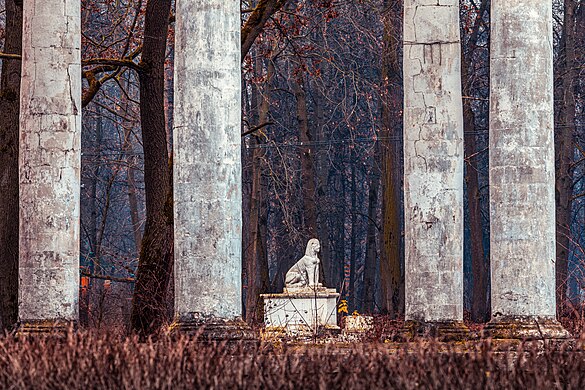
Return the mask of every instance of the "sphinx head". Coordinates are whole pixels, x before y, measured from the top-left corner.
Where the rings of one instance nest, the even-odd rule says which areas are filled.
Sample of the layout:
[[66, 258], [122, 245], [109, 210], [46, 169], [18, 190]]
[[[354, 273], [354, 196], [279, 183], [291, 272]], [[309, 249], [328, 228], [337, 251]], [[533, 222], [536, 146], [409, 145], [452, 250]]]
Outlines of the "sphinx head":
[[305, 255], [313, 257], [320, 251], [320, 244], [318, 239], [314, 238], [308, 241], [305, 253]]

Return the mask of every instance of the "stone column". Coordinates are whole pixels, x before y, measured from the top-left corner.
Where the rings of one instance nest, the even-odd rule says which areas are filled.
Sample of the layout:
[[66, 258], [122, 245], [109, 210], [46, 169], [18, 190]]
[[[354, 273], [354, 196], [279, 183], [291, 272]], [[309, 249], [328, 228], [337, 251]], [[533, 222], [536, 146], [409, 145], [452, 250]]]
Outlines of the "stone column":
[[552, 11], [550, 2], [538, 0], [491, 0], [491, 41], [490, 144], [489, 157], [490, 161], [491, 285], [492, 319], [486, 329], [486, 334], [497, 338], [552, 337], [564, 337], [566, 333], [556, 320], [555, 278], [555, 175], [553, 121], [553, 84]]
[[241, 181], [241, 69], [240, 34], [240, 2], [236, 0], [177, 0], [175, 68], [174, 155], [175, 310], [179, 327], [186, 331], [193, 329], [204, 323], [208, 328], [223, 324], [235, 325], [241, 318], [241, 271], [242, 214]]
[[46, 330], [78, 320], [80, 184], [81, 80], [80, 27], [80, 4], [78, 0], [24, 0], [24, 18], [21, 97], [19, 168], [20, 192], [19, 319], [21, 332], [28, 333]]
[[460, 65], [459, 8], [457, 0], [405, 0], [404, 5], [404, 156], [405, 245], [406, 321], [428, 325], [442, 337], [444, 332], [449, 334], [463, 330], [463, 124]]

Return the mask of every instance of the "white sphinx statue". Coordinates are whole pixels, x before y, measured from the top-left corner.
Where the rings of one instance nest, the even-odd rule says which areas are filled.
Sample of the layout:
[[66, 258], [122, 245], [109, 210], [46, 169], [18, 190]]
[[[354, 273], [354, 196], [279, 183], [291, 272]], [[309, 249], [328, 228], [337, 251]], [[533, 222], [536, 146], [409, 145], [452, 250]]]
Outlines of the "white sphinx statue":
[[285, 286], [287, 289], [298, 288], [310, 288], [323, 287], [319, 282], [319, 270], [320, 260], [317, 253], [320, 251], [320, 244], [318, 239], [314, 238], [309, 240], [306, 248], [305, 255], [294, 265], [291, 268], [286, 274], [285, 279]]
[[335, 332], [339, 331], [337, 324], [337, 301], [339, 294], [333, 289], [324, 288], [319, 282], [319, 272], [320, 260], [318, 256], [320, 249], [319, 239], [314, 238], [308, 241], [304, 256], [294, 264], [286, 274], [285, 279], [285, 287], [283, 293], [265, 294], [260, 295], [264, 301], [265, 325], [267, 334], [305, 334], [315, 335], [318, 329]]

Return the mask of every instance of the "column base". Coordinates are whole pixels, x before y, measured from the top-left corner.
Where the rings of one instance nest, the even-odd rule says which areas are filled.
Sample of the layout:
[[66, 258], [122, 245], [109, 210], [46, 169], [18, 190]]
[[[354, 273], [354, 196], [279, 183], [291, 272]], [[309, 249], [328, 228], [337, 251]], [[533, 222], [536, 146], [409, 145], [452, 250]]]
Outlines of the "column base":
[[35, 320], [21, 321], [18, 325], [16, 331], [16, 337], [43, 336], [54, 336], [63, 337], [68, 333], [77, 330], [77, 321], [59, 320]]
[[524, 339], [528, 340], [559, 339], [566, 339], [571, 337], [570, 333], [555, 319], [551, 318], [528, 316], [500, 316], [492, 319], [486, 326], [483, 331], [483, 338], [504, 339]]
[[191, 336], [196, 336], [198, 341], [208, 342], [221, 341], [253, 341], [259, 339], [251, 327], [241, 319], [227, 319], [210, 316], [186, 315], [179, 317], [171, 327], [170, 331]]
[[450, 321], [424, 322], [411, 320], [407, 320], [404, 324], [403, 330], [399, 332], [397, 341], [413, 341], [418, 338], [431, 338], [442, 342], [459, 341], [463, 341], [467, 340], [471, 337], [471, 333], [465, 324], [461, 321]]

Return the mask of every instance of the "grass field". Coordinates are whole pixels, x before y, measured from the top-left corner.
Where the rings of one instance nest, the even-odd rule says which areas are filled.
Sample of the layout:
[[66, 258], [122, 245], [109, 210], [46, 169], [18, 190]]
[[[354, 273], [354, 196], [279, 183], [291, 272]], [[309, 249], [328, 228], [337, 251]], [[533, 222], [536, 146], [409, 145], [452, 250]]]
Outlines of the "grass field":
[[62, 338], [54, 337], [42, 337], [18, 340], [11, 336], [0, 337], [0, 389], [196, 389], [203, 388], [226, 389], [366, 389], [382, 388], [389, 389], [585, 389], [585, 352], [581, 344], [546, 346], [520, 345], [515, 352], [503, 352], [488, 341], [463, 344], [442, 344], [430, 342], [411, 344], [366, 343], [287, 346], [280, 344], [253, 345], [247, 344], [202, 344], [183, 336], [167, 337], [145, 340], [112, 332], [97, 332], [79, 331]]

